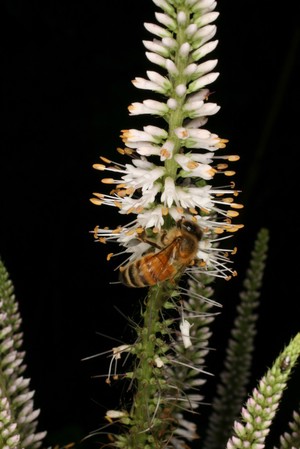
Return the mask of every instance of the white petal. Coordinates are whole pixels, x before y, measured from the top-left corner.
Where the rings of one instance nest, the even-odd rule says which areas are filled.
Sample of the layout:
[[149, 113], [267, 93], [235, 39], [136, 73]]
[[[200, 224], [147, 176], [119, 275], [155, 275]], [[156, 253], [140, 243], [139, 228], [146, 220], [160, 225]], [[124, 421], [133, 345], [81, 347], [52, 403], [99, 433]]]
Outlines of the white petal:
[[162, 67], [165, 68], [166, 64], [166, 59], [161, 56], [155, 53], [151, 52], [145, 52], [146, 56], [149, 61]]
[[172, 85], [168, 78], [164, 77], [156, 72], [154, 71], [146, 71], [147, 75], [150, 81], [162, 87], [166, 91], [172, 87]]
[[[156, 12], [155, 14], [156, 20], [165, 26], [165, 27], [173, 31], [176, 30], [177, 26], [176, 21], [169, 16], [169, 15], [162, 13]], [[155, 32], [154, 34], [156, 34]]]
[[200, 89], [213, 82], [218, 78], [219, 74], [218, 72], [214, 72], [206, 74], [205, 75], [190, 83], [188, 87], [188, 92], [194, 92]]
[[195, 21], [195, 22], [199, 27], [214, 22], [218, 17], [220, 12], [214, 11], [211, 12], [207, 13], [199, 16]]
[[164, 28], [159, 26], [156, 24], [148, 23], [144, 23], [145, 28], [151, 33], [158, 36], [162, 38], [165, 37], [172, 37], [172, 36], [171, 32], [170, 32]]
[[170, 53], [168, 49], [162, 45], [157, 43], [153, 41], [148, 41], [144, 40], [143, 43], [145, 47], [145, 48], [151, 52], [157, 53], [157, 54], [166, 58], [169, 57]]
[[196, 50], [192, 53], [192, 57], [194, 61], [197, 61], [211, 52], [215, 49], [218, 44], [218, 40], [214, 40], [216, 41], [211, 41], [205, 44]]
[[188, 348], [193, 345], [192, 344], [190, 337], [190, 329], [192, 325], [185, 319], [183, 319], [179, 326], [180, 326], [181, 335], [184, 347], [187, 348]]

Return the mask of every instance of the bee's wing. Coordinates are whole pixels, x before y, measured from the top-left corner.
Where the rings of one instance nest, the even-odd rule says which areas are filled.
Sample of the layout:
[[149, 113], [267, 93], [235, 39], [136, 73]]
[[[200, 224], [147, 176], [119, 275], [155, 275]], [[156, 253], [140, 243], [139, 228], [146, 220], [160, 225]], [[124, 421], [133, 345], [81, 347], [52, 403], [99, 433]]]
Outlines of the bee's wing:
[[183, 264], [178, 260], [178, 254], [180, 243], [180, 238], [176, 238], [168, 245], [157, 253], [150, 254], [145, 257], [145, 261], [148, 267], [149, 271], [151, 271], [151, 276], [156, 278], [156, 281], [163, 281], [174, 277], [177, 273], [177, 272], [183, 268]]

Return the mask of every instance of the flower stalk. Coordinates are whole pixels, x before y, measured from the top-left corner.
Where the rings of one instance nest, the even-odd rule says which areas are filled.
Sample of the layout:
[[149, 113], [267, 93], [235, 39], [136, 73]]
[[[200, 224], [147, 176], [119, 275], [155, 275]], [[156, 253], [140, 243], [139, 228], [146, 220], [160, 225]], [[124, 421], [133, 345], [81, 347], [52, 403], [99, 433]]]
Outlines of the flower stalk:
[[[104, 193], [95, 193], [91, 201], [94, 205], [115, 207], [125, 222], [114, 229], [97, 226], [94, 230], [95, 241], [102, 243], [117, 243], [121, 248], [118, 254], [108, 253], [108, 260], [125, 254], [125, 259], [118, 265], [120, 281], [127, 287], [148, 288], [142, 316], [142, 323], [136, 326], [137, 339], [130, 347], [130, 355], [135, 359], [135, 368], [127, 374], [133, 387], [133, 401], [126, 411], [110, 411], [110, 416], [115, 416], [126, 425], [126, 431], [114, 438], [114, 447], [133, 448], [187, 447], [186, 443], [198, 438], [195, 425], [187, 420], [186, 413], [195, 413], [203, 398], [197, 390], [206, 380], [208, 374], [203, 367], [210, 333], [208, 326], [215, 316], [209, 311], [213, 304], [209, 283], [215, 278], [229, 279], [236, 274], [229, 256], [235, 253], [235, 248], [223, 243], [243, 225], [233, 223], [243, 206], [235, 200], [239, 193], [233, 181], [227, 181], [235, 174], [228, 164], [239, 159], [237, 155], [227, 155], [224, 150], [228, 141], [205, 128], [209, 116], [217, 113], [221, 107], [210, 101], [212, 95], [207, 86], [216, 80], [220, 73], [214, 71], [218, 61], [205, 58], [217, 47], [217, 40], [213, 41], [216, 31], [215, 21], [218, 17], [213, 0], [152, 0], [161, 11], [155, 13], [156, 23], [146, 23], [145, 28], [155, 39], [143, 41], [148, 61], [158, 67], [158, 71], [148, 70], [145, 78], [137, 77], [132, 81], [136, 88], [154, 92], [157, 98], [132, 103], [128, 109], [131, 116], [146, 115], [159, 120], [160, 124], [147, 124], [141, 129], [128, 129], [120, 131], [124, 147], [117, 152], [130, 160], [122, 164], [102, 156], [94, 168], [108, 174], [101, 181], [106, 186], [111, 186], [111, 190]], [[133, 216], [127, 223], [125, 217]]]

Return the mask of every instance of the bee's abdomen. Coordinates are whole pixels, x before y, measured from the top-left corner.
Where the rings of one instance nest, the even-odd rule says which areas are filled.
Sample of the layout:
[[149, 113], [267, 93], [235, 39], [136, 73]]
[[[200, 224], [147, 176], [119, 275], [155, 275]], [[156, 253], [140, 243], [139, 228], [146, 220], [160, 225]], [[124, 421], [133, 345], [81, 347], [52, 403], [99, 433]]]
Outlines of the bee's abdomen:
[[120, 281], [126, 285], [130, 287], [134, 287], [139, 288], [143, 287], [152, 286], [160, 282], [162, 282], [174, 276], [175, 272], [174, 267], [168, 263], [164, 258], [160, 259], [159, 254], [156, 255], [150, 254], [140, 259], [139, 259], [120, 270]]
[[141, 272], [140, 271], [140, 260], [137, 260], [137, 261], [130, 264], [120, 270], [120, 280], [121, 282], [129, 287], [145, 287], [152, 284], [148, 283]]

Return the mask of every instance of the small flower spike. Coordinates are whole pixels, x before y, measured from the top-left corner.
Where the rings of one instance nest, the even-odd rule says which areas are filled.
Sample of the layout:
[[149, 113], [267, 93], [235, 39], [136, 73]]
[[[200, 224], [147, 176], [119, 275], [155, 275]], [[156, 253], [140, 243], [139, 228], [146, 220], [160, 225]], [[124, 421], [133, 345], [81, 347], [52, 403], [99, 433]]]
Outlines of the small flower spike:
[[216, 390], [216, 394], [212, 401], [212, 412], [209, 419], [203, 449], [217, 449], [221, 447], [225, 447], [226, 442], [231, 434], [233, 423], [236, 418], [239, 414], [241, 406], [247, 395], [247, 388], [250, 376], [254, 347], [254, 339], [256, 332], [256, 322], [258, 317], [257, 310], [259, 303], [262, 282], [268, 250], [269, 233], [267, 229], [262, 228], [257, 235], [254, 247], [252, 251], [249, 266], [246, 272], [246, 276], [243, 282], [243, 289], [240, 295], [240, 301], [237, 307], [236, 317], [230, 333], [230, 337], [227, 346], [225, 359], [223, 369], [219, 375], [219, 382]]
[[29, 389], [30, 380], [23, 376], [25, 368], [24, 359], [25, 353], [21, 350], [23, 334], [20, 332], [21, 318], [18, 309], [18, 304], [15, 298], [13, 285], [4, 265], [0, 259], [0, 447], [4, 449], [39, 449], [47, 432], [37, 432], [39, 409], [34, 409], [34, 404], [33, 400], [34, 392]]
[[[253, 391], [242, 410], [241, 415], [241, 420], [234, 423], [234, 434], [227, 442], [226, 449], [238, 449], [247, 447], [255, 449], [263, 449], [273, 421], [277, 411], [288, 381], [295, 366], [298, 363], [300, 355], [300, 333], [298, 333], [290, 342], [277, 358], [272, 366]], [[295, 441], [299, 441], [299, 435], [295, 434]]]

